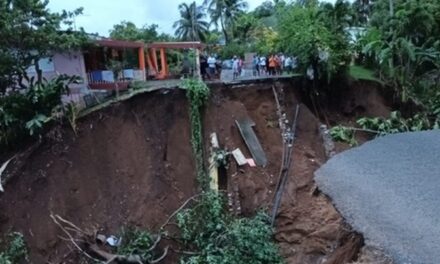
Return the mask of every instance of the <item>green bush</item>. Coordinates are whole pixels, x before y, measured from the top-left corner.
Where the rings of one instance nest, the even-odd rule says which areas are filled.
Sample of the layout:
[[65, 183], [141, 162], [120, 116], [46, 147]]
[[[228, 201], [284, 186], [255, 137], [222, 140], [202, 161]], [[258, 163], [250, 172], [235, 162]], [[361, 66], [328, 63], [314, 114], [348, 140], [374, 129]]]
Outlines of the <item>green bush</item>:
[[62, 110], [62, 105], [61, 96], [68, 92], [68, 85], [77, 80], [77, 77], [70, 77], [62, 75], [53, 80], [34, 83], [31, 78], [29, 87], [23, 91], [16, 91], [6, 96], [0, 97], [0, 148], [7, 149], [13, 146], [21, 140], [40, 135], [45, 123], [58, 116]]
[[181, 259], [181, 264], [239, 264], [243, 263], [264, 264], [272, 264], [283, 263], [277, 247], [272, 239], [272, 230], [269, 224], [269, 217], [261, 212], [252, 218], [235, 218], [228, 214], [224, 209], [226, 204], [223, 196], [217, 193], [209, 192], [202, 196], [201, 200], [191, 208], [185, 210], [178, 214], [177, 219], [184, 245], [192, 251], [198, 253]]
[[239, 56], [244, 59], [244, 55], [247, 50], [245, 46], [246, 45], [235, 43], [230, 43], [230, 44], [223, 46], [220, 50], [219, 55], [222, 60], [232, 59], [234, 55], [235, 56]]
[[279, 10], [278, 37], [279, 49], [284, 51], [289, 54], [292, 54], [298, 58], [299, 68], [304, 74], [309, 67], [312, 67], [314, 71], [314, 79], [321, 80], [330, 81], [335, 75], [339, 75], [347, 71], [350, 60], [350, 53], [347, 36], [344, 31], [337, 27], [330, 26], [336, 24], [329, 16], [323, 15], [323, 10], [316, 4], [312, 4], [308, 6], [303, 6], [297, 3], [290, 4]]
[[373, 117], [374, 118], [365, 117], [361, 118], [356, 121], [360, 128], [340, 126], [331, 127], [330, 134], [335, 141], [344, 142], [351, 145], [356, 145], [355, 134], [356, 131], [361, 131], [373, 134], [377, 136], [381, 136], [389, 134], [404, 132], [417, 131], [436, 129], [440, 129], [440, 116], [430, 116], [425, 113], [416, 114], [409, 118], [402, 118], [400, 111], [392, 111], [389, 118]]
[[348, 128], [340, 125], [333, 127], [330, 130], [330, 135], [334, 141], [347, 143], [351, 146], [353, 146], [357, 144], [357, 142], [354, 137], [354, 133], [353, 129]]
[[23, 236], [21, 233], [16, 232], [9, 234], [6, 249], [2, 252], [0, 252], [0, 264], [15, 264], [22, 260], [27, 258], [27, 251]]
[[357, 124], [363, 129], [367, 129], [377, 131], [377, 135], [383, 135], [401, 132], [418, 131], [427, 130], [435, 128], [438, 120], [431, 122], [428, 117], [424, 114], [417, 114], [412, 117], [406, 119], [402, 117], [399, 111], [394, 111], [390, 113], [390, 118], [387, 119], [375, 117], [376, 118], [369, 118], [365, 117], [357, 120]]
[[152, 260], [153, 256], [153, 252], [149, 250], [152, 246], [154, 242], [149, 232], [141, 230], [131, 229], [123, 233], [122, 240], [122, 245], [118, 249], [117, 253], [120, 255], [124, 255], [128, 256], [133, 255], [138, 255], [144, 260]]
[[191, 142], [195, 158], [197, 178], [200, 184], [200, 187], [205, 191], [209, 184], [209, 179], [206, 173], [204, 168], [203, 151], [203, 140], [202, 117], [202, 113], [201, 115], [202, 108], [207, 101], [210, 93], [209, 89], [204, 82], [199, 80], [193, 79], [187, 79], [182, 82], [181, 87], [186, 90], [186, 94], [189, 101], [191, 129]]

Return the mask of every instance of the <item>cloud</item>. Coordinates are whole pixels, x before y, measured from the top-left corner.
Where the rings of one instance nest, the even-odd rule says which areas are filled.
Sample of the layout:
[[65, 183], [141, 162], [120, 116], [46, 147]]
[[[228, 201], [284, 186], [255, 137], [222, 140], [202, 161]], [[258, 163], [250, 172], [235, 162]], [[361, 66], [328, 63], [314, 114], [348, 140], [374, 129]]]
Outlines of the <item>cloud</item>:
[[[175, 21], [179, 19], [178, 5], [185, 0], [73, 0], [68, 1], [64, 0], [50, 0], [48, 7], [53, 11], [58, 12], [62, 10], [73, 10], [79, 7], [84, 7], [84, 14], [76, 18], [75, 22], [77, 27], [83, 27], [88, 33], [97, 33], [103, 36], [108, 36], [110, 29], [116, 24], [124, 20], [131, 21], [140, 27], [146, 24], [157, 24], [159, 27], [159, 31], [174, 34], [172, 26]], [[249, 7], [250, 11], [266, 0], [248, 0]], [[202, 4], [204, 0], [196, 0], [197, 4]]]

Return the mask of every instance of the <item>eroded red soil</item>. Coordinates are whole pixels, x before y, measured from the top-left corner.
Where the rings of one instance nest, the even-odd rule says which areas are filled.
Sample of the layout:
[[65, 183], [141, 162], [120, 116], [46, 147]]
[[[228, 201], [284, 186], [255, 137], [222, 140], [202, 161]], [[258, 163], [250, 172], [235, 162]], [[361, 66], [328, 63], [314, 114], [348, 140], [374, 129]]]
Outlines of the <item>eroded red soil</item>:
[[[79, 263], [66, 242], [60, 239], [61, 231], [51, 222], [50, 213], [58, 214], [81, 227], [95, 227], [107, 234], [117, 234], [122, 227], [135, 226], [155, 230], [189, 197], [197, 191], [190, 139], [190, 125], [188, 115], [188, 106], [184, 91], [174, 90], [144, 94], [91, 114], [79, 122], [80, 131], [76, 138], [68, 127], [57, 130], [56, 137], [47, 138], [27, 159], [5, 188], [6, 192], [0, 196], [0, 230], [3, 235], [11, 231], [19, 231], [23, 233], [30, 249], [31, 263]], [[362, 237], [350, 230], [328, 199], [316, 191], [312, 174], [326, 159], [318, 131], [319, 121], [305, 105], [301, 104], [293, 162], [276, 225], [276, 239], [288, 263], [349, 263], [356, 257], [362, 244]], [[232, 163], [229, 172], [237, 172], [233, 179], [228, 175], [229, 189], [237, 189], [242, 215], [251, 215], [257, 210], [271, 208], [281, 161], [282, 143], [271, 84], [259, 84], [242, 87], [214, 87], [204, 117], [204, 127], [206, 150], [208, 154], [209, 133], [216, 132], [222, 147], [232, 150], [238, 147], [250, 158], [249, 153], [235, 124], [236, 117], [249, 116], [257, 124], [254, 128], [268, 159], [267, 168], [237, 167]], [[289, 118], [293, 117], [294, 107], [301, 99], [299, 88], [290, 82], [276, 84], [284, 88], [286, 109]], [[176, 263], [176, 258], [172, 256], [162, 263]]]

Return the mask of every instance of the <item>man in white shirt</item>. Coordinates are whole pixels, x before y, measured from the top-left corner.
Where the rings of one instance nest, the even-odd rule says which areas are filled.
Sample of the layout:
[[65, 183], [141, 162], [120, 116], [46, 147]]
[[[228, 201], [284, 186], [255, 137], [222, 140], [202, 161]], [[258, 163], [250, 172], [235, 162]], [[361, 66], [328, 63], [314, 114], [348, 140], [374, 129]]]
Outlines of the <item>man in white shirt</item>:
[[286, 57], [282, 52], [279, 57], [280, 61], [280, 66], [279, 64], [280, 70], [280, 74], [285, 71], [284, 66], [285, 68], [285, 63]]
[[266, 61], [266, 57], [262, 56], [260, 58], [260, 73], [262, 73], [266, 74], [267, 72]]
[[286, 59], [285, 57], [284, 64], [284, 71], [288, 73], [289, 74], [291, 74], [292, 70], [292, 59], [289, 55]]
[[215, 75], [216, 64], [216, 60], [214, 56], [210, 55], [208, 58], [207, 62], [208, 64], [210, 78], [213, 78]]

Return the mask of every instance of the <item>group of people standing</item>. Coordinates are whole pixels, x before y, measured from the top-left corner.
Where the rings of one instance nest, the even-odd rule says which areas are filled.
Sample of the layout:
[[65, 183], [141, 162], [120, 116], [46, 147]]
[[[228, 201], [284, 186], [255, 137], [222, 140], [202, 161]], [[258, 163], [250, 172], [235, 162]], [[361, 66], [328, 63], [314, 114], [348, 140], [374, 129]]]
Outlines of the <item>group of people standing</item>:
[[[291, 74], [297, 66], [297, 59], [293, 56], [287, 56], [281, 53], [277, 54], [271, 54], [270, 56], [266, 56], [255, 54], [252, 60], [253, 76], [270, 76], [281, 75], [284, 73]], [[207, 56], [202, 54], [200, 57], [200, 68], [203, 79], [215, 79], [220, 78], [222, 67], [226, 67], [228, 69], [232, 68], [233, 74], [233, 79], [235, 79], [242, 75], [244, 64], [244, 60], [239, 56], [235, 56], [230, 60], [226, 60], [224, 66], [221, 60], [216, 55], [212, 54]], [[248, 61], [246, 65], [249, 65], [250, 61]]]
[[201, 55], [200, 58], [200, 68], [203, 79], [210, 79], [219, 78], [221, 70], [221, 61], [214, 55], [212, 54], [208, 56]]
[[267, 75], [272, 76], [276, 75], [280, 75], [284, 73], [288, 73], [288, 74], [292, 73], [297, 66], [297, 59], [292, 56], [286, 56], [281, 53], [279, 54], [272, 54], [269, 56], [264, 56], [256, 54], [253, 58], [253, 76]]

